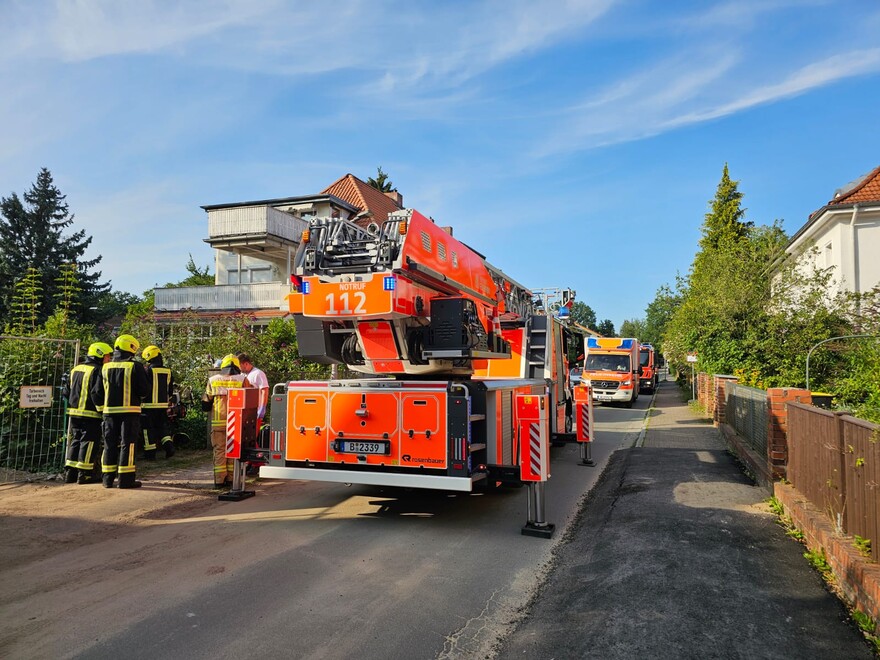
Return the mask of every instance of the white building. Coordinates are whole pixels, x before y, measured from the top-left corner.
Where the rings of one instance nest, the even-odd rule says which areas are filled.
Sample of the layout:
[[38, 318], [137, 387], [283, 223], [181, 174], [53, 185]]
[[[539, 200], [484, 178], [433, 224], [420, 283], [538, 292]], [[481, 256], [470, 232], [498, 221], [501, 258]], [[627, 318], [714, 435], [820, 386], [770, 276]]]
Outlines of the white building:
[[402, 208], [403, 198], [397, 191], [382, 193], [351, 174], [346, 174], [320, 193], [312, 195], [202, 206], [207, 214], [208, 237], [204, 240], [215, 250], [215, 282], [214, 286], [166, 287], [154, 289], [157, 320], [172, 323], [188, 313], [207, 319], [232, 312], [245, 312], [258, 324], [287, 314], [282, 308], [285, 296], [289, 293], [292, 261], [303, 231], [312, 217], [339, 217], [349, 219], [364, 227], [373, 222], [381, 225], [389, 214]]
[[795, 257], [805, 270], [812, 266], [822, 269], [832, 268], [832, 285], [828, 295], [844, 292], [865, 293], [880, 285], [880, 166], [836, 191], [832, 200], [809, 216], [808, 220], [794, 235], [786, 248], [787, 258]]

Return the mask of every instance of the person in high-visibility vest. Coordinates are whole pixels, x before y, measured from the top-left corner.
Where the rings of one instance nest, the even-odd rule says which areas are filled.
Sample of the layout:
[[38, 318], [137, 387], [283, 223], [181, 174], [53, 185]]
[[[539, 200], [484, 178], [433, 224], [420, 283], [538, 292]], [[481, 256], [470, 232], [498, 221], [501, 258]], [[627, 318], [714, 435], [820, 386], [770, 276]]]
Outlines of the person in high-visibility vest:
[[96, 380], [101, 380], [101, 365], [109, 361], [113, 348], [104, 342], [97, 342], [90, 345], [83, 363], [74, 367], [69, 378], [69, 383], [63, 392], [67, 400], [68, 406], [67, 412], [70, 417], [71, 432], [68, 441], [65, 468], [65, 483], [92, 484], [96, 456], [101, 450], [101, 409], [96, 406], [89, 397], [90, 390]]
[[111, 360], [102, 366], [102, 378], [96, 380], [95, 386], [89, 393], [96, 406], [101, 405], [103, 416], [104, 450], [102, 457], [102, 481], [105, 488], [112, 488], [118, 473], [120, 488], [138, 488], [142, 483], [136, 479], [135, 452], [140, 430], [141, 401], [149, 396], [149, 387], [144, 366], [133, 359], [141, 346], [137, 339], [130, 335], [121, 335], [116, 339]]
[[156, 456], [157, 446], [161, 445], [165, 452], [165, 457], [170, 458], [174, 455], [175, 449], [172, 439], [168, 431], [168, 413], [169, 401], [173, 388], [173, 377], [170, 368], [164, 366], [162, 353], [159, 347], [152, 345], [145, 348], [142, 353], [142, 357], [146, 364], [147, 381], [150, 388], [150, 394], [141, 404], [142, 411], [144, 454], [145, 460], [155, 460]]
[[245, 375], [241, 372], [239, 359], [233, 354], [229, 354], [222, 359], [220, 365], [220, 373], [214, 375], [209, 378], [203, 400], [206, 406], [210, 404], [212, 413], [211, 422], [211, 440], [213, 452], [213, 468], [214, 484], [216, 488], [231, 486], [234, 467], [234, 461], [226, 459], [227, 423], [227, 401], [229, 389], [252, 387]]

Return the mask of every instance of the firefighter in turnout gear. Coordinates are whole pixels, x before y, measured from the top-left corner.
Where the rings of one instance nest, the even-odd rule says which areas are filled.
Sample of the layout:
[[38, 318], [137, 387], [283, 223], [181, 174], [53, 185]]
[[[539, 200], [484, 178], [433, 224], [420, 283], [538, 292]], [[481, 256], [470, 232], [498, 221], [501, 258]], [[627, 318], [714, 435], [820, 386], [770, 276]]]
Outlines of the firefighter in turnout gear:
[[86, 357], [82, 364], [75, 366], [71, 372], [68, 386], [64, 394], [67, 400], [71, 432], [68, 441], [65, 468], [65, 483], [92, 484], [95, 461], [101, 450], [101, 408], [94, 404], [89, 395], [91, 389], [101, 377], [101, 366], [109, 360], [113, 349], [107, 343], [97, 342], [89, 346]]
[[142, 411], [144, 458], [148, 460], [155, 460], [157, 447], [161, 445], [164, 450], [166, 459], [172, 457], [176, 451], [168, 430], [168, 416], [169, 400], [173, 387], [173, 379], [171, 370], [163, 365], [163, 359], [161, 351], [157, 346], [152, 345], [145, 348], [142, 353], [142, 357], [146, 363], [146, 372], [150, 395], [141, 404]]
[[118, 488], [138, 488], [142, 483], [136, 480], [135, 451], [140, 431], [141, 401], [149, 396], [149, 386], [145, 370], [142, 364], [133, 360], [139, 348], [139, 342], [132, 335], [122, 335], [116, 339], [111, 361], [103, 365], [102, 378], [98, 379], [90, 393], [93, 402], [97, 406], [102, 406], [104, 442], [104, 452], [102, 456], [103, 486], [112, 489], [117, 473], [119, 477]]
[[227, 421], [227, 397], [229, 389], [248, 387], [252, 387], [245, 375], [240, 370], [240, 362], [234, 354], [228, 354], [221, 360], [220, 373], [210, 377], [207, 384], [203, 402], [211, 407], [211, 441], [213, 450], [214, 478], [215, 487], [231, 486], [234, 467], [234, 461], [226, 459]]

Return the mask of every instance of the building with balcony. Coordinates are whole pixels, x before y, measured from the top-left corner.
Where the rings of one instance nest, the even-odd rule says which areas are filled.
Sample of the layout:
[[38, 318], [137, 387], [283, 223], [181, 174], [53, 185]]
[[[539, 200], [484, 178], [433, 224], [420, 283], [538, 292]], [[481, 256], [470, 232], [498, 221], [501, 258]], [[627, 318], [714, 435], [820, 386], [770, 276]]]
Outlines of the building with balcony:
[[382, 224], [390, 213], [402, 208], [402, 196], [396, 191], [383, 193], [351, 174], [347, 174], [317, 194], [301, 196], [210, 205], [202, 207], [207, 214], [208, 236], [205, 240], [215, 251], [215, 286], [203, 286], [154, 289], [156, 321], [170, 323], [193, 314], [206, 320], [237, 312], [246, 313], [254, 318], [254, 324], [265, 324], [272, 318], [283, 317], [287, 312], [281, 307], [289, 290], [293, 261], [303, 231], [312, 217], [339, 217], [349, 219], [364, 227], [371, 223]]

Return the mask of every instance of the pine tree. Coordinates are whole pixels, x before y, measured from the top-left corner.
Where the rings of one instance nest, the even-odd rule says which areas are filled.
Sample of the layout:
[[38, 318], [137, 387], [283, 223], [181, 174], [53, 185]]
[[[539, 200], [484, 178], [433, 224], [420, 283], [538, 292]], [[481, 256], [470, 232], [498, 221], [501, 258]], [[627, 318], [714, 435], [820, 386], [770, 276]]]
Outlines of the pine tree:
[[53, 311], [57, 302], [58, 284], [63, 264], [77, 263], [81, 299], [77, 317], [82, 319], [83, 311], [94, 305], [99, 297], [109, 291], [109, 284], [100, 282], [101, 272], [93, 270], [101, 260], [100, 256], [90, 260], [82, 258], [93, 239], [82, 230], [67, 235], [63, 233], [74, 223], [74, 216], [70, 214], [66, 199], [55, 185], [50, 171], [43, 168], [29, 191], [23, 193], [23, 200], [15, 193], [0, 199], [0, 314], [9, 310], [13, 293], [9, 284], [20, 279], [30, 267], [37, 268], [44, 283], [37, 320], [44, 321]]
[[728, 166], [725, 162], [721, 179], [718, 185], [715, 197], [711, 203], [711, 211], [705, 215], [705, 220], [701, 229], [702, 237], [699, 244], [703, 251], [714, 250], [746, 237], [753, 223], [744, 221], [746, 210], [741, 207], [743, 195], [738, 189], [739, 182], [730, 180]]
[[396, 192], [396, 188], [394, 187], [392, 182], [388, 179], [388, 175], [382, 169], [380, 165], [377, 169], [377, 174], [376, 178], [370, 177], [367, 182], [367, 184], [384, 193], [389, 192]]

